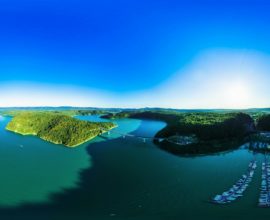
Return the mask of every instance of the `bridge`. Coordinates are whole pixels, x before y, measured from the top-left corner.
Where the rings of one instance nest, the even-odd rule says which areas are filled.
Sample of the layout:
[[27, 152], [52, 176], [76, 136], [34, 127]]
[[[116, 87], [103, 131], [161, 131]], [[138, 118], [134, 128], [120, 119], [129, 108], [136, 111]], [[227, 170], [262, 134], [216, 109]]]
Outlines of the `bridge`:
[[125, 133], [114, 130], [108, 130], [110, 131], [104, 130], [102, 130], [103, 132], [108, 134], [109, 136], [111, 133], [116, 134], [123, 138], [123, 139], [127, 137], [129, 137], [141, 140], [145, 143], [145, 142], [149, 140], [150, 141], [156, 141], [161, 142], [165, 140], [168, 142], [181, 146], [183, 146], [187, 145], [186, 143], [184, 144], [180, 141], [178, 139], [175, 141], [169, 138], [165, 138], [151, 137], [143, 136], [132, 134]]
[[108, 131], [106, 130], [102, 130], [103, 132], [108, 134], [109, 136], [112, 132], [112, 134], [116, 134], [121, 136], [123, 139], [127, 137], [135, 138], [141, 140], [145, 143], [148, 140], [152, 141], [157, 140], [159, 142], [163, 141], [164, 139], [165, 141], [165, 138], [149, 137], [143, 136], [132, 134], [125, 133], [113, 130]]

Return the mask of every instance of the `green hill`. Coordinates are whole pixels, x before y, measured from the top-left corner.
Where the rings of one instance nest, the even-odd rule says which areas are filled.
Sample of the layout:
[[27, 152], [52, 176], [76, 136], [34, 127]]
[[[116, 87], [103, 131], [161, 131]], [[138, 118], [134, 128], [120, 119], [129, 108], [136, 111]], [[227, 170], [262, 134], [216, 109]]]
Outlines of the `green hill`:
[[104, 118], [115, 119], [126, 118], [130, 118], [151, 119], [164, 121], [168, 124], [166, 127], [157, 133], [157, 137], [167, 137], [172, 136], [178, 133], [184, 135], [195, 134], [202, 140], [208, 140], [230, 138], [238, 137], [242, 137], [251, 132], [255, 131], [255, 125], [253, 119], [247, 114], [239, 112], [222, 113], [206, 112], [182, 113], [171, 111], [143, 111], [145, 112], [137, 111], [123, 112], [113, 114], [109, 114], [102, 117]]
[[61, 144], [70, 147], [74, 147], [79, 145], [94, 138], [100, 134], [105, 132], [117, 126], [113, 123], [107, 122], [90, 122], [78, 120], [66, 115], [42, 112], [25, 112], [15, 116], [7, 126], [6, 129], [10, 131], [18, 133], [24, 135], [35, 135], [39, 137], [44, 140], [57, 144]]
[[270, 114], [263, 114], [265, 115], [260, 115], [262, 116], [258, 117], [257, 122], [257, 128], [262, 131], [270, 131]]
[[[155, 137], [158, 138], [164, 139], [162, 142], [156, 141], [154, 142], [163, 149], [176, 154], [203, 154], [220, 152], [235, 148], [241, 145], [249, 134], [256, 132], [255, 123], [251, 116], [245, 113], [237, 112], [202, 112], [182, 113], [174, 111], [165, 111], [126, 111], [118, 113], [109, 114], [102, 117], [112, 119], [129, 118], [150, 119], [164, 121], [168, 125], [158, 132]], [[184, 145], [179, 145], [179, 140], [189, 140], [193, 139], [197, 141]]]

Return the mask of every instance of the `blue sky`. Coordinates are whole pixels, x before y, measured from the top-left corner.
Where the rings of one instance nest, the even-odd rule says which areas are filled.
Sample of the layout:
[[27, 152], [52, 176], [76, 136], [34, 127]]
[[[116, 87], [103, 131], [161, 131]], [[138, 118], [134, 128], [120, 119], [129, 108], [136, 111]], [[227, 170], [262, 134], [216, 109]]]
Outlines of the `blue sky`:
[[[3, 96], [1, 106], [60, 105], [132, 107], [156, 106], [186, 108], [219, 108], [263, 107], [270, 106], [270, 97], [267, 93], [266, 82], [270, 81], [269, 67], [270, 37], [270, 2], [259, 0], [223, 0], [149, 1], [109, 1], [69, 0], [64, 1], [10, 0], [0, 0], [0, 91]], [[194, 75], [204, 62], [201, 80], [194, 82]], [[228, 81], [226, 85], [216, 88], [211, 85], [222, 82]], [[233, 95], [225, 97], [223, 93], [231, 90]], [[232, 66], [227, 72], [220, 71]], [[248, 71], [254, 69], [253, 73]], [[234, 77], [236, 82], [232, 83]]]

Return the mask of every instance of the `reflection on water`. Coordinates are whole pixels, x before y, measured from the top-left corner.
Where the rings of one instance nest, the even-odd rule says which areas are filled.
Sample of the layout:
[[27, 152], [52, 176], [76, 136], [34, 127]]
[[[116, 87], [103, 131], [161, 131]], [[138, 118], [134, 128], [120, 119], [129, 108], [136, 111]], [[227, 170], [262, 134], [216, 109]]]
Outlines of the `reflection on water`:
[[[113, 217], [124, 219], [130, 218], [139, 219], [145, 218], [160, 219], [238, 219], [243, 216], [247, 219], [261, 219], [270, 214], [270, 210], [256, 208], [259, 194], [262, 154], [255, 155], [243, 149], [216, 155], [185, 158], [172, 155], [159, 149], [151, 142], [144, 142], [134, 138], [123, 138], [114, 134], [104, 135], [76, 149], [70, 149], [50, 144], [33, 137], [24, 137], [3, 131], [5, 122], [1, 122], [0, 145], [2, 181], [0, 191], [0, 202], [5, 205], [19, 203], [23, 201], [38, 202], [47, 201], [51, 193], [55, 193], [54, 199], [46, 206], [39, 206], [35, 215], [39, 217], [47, 213], [48, 217], [56, 215], [64, 219], [72, 213], [78, 219], [88, 216], [92, 219], [107, 219]], [[216, 194], [228, 189], [246, 171], [248, 164], [254, 157], [258, 162], [258, 167], [255, 173], [254, 179], [246, 191], [244, 196], [234, 203], [227, 206], [218, 206], [209, 203], [209, 199]], [[115, 121], [119, 124], [118, 131], [146, 136], [152, 136], [166, 124], [160, 122], [125, 119]], [[9, 214], [22, 212], [31, 217], [36, 206], [26, 206], [8, 212]], [[85, 120], [100, 120], [94, 116], [79, 117]], [[89, 163], [89, 154], [91, 158], [92, 164]], [[73, 190], [63, 190], [69, 187]], [[20, 148], [21, 143], [24, 147]]]

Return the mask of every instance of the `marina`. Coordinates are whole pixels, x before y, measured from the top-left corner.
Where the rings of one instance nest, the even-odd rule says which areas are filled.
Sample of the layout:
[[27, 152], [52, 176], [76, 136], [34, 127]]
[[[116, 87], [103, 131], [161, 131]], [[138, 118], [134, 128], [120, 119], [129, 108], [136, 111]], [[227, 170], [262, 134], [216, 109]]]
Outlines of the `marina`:
[[252, 180], [255, 171], [257, 166], [257, 162], [254, 160], [249, 163], [247, 172], [244, 174], [242, 176], [229, 190], [225, 191], [221, 194], [216, 195], [214, 198], [212, 198], [211, 202], [217, 204], [225, 204], [230, 203], [236, 200], [240, 197], [242, 197], [244, 192], [248, 187]]
[[270, 166], [269, 159], [266, 155], [263, 163], [262, 164], [261, 188], [259, 200], [258, 205], [260, 207], [270, 207]]

